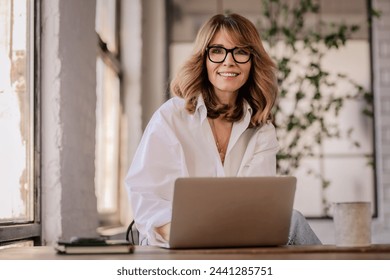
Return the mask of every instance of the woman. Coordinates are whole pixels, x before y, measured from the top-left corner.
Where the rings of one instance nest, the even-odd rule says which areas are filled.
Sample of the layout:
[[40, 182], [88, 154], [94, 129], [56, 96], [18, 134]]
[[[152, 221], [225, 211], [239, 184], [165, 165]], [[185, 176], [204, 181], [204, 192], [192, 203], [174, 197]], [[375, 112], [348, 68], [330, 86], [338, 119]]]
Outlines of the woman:
[[[178, 177], [249, 176], [274, 176], [276, 172], [276, 154], [279, 149], [274, 127], [271, 122], [271, 110], [275, 102], [277, 92], [276, 73], [275, 65], [265, 51], [255, 26], [247, 19], [237, 14], [213, 16], [201, 29], [196, 39], [193, 54], [178, 73], [177, 77], [171, 82], [171, 91], [176, 96], [161, 106], [153, 116], [145, 131], [127, 176], [126, 181], [137, 227], [140, 233], [141, 244], [162, 245], [169, 240], [171, 209], [174, 182]], [[320, 241], [311, 230], [305, 219], [298, 212], [294, 211], [289, 244], [316, 244]]]

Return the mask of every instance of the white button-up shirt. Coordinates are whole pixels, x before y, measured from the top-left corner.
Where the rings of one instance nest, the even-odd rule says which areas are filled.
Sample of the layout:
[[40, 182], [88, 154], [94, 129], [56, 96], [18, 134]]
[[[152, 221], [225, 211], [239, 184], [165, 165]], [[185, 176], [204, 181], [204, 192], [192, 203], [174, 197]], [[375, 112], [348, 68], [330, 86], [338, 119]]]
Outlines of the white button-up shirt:
[[202, 97], [199, 96], [195, 114], [189, 114], [185, 108], [185, 100], [178, 97], [173, 97], [165, 103], [155, 112], [146, 128], [126, 178], [126, 187], [128, 191], [136, 225], [140, 233], [141, 244], [160, 245], [164, 242], [159, 235], [155, 233], [155, 229], [171, 221], [173, 189], [175, 180], [179, 177], [213, 177], [236, 176], [274, 176], [276, 172], [276, 154], [279, 148], [274, 127], [271, 123], [264, 125], [260, 128], [247, 128], [250, 122], [252, 110], [247, 102], [244, 102], [244, 117], [239, 121], [233, 124], [224, 164], [222, 164], [207, 117], [207, 110]]

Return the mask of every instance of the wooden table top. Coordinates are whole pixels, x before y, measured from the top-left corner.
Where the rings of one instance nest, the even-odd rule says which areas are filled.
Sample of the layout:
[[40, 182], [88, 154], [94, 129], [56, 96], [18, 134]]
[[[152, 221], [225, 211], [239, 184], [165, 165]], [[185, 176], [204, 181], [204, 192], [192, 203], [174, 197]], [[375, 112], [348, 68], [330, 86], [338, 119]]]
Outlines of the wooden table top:
[[135, 246], [134, 253], [128, 254], [92, 254], [74, 255], [58, 254], [54, 248], [50, 246], [23, 247], [15, 248], [0, 249], [0, 260], [80, 260], [84, 259], [89, 260], [109, 259], [116, 260], [121, 259], [125, 260], [129, 259], [138, 260], [214, 260], [218, 259], [223, 260], [243, 259], [262, 260], [289, 260], [293, 259], [298, 260], [336, 260], [340, 259], [355, 260], [390, 260], [390, 244], [374, 244], [368, 247], [357, 247], [351, 248], [337, 247], [333, 245], [301, 246], [264, 247], [254, 248], [237, 248], [215, 249], [167, 249], [150, 246]]

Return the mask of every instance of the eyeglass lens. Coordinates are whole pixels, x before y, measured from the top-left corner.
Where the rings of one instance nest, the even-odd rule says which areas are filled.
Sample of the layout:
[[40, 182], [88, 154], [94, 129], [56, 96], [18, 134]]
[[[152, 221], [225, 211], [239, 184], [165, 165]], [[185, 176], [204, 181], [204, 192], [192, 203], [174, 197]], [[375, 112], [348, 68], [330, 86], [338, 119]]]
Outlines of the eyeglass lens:
[[222, 47], [210, 47], [208, 50], [208, 56], [211, 61], [215, 63], [219, 63], [223, 62], [226, 58], [228, 53], [231, 52], [233, 56], [233, 59], [238, 63], [245, 63], [249, 61], [251, 56], [251, 53], [247, 50], [243, 48], [226, 49]]

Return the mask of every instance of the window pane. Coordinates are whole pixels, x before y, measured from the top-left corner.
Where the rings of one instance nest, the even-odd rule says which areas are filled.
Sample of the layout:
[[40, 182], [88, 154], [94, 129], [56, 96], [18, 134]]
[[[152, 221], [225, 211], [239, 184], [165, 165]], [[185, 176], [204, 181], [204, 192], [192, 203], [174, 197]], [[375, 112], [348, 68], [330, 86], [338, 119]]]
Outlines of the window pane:
[[118, 205], [118, 189], [119, 184], [118, 180], [119, 172], [118, 166], [119, 162], [119, 132], [120, 104], [119, 79], [116, 73], [102, 61], [99, 57], [97, 60], [97, 109], [96, 116], [97, 120], [96, 135], [96, 177], [95, 179], [98, 209], [99, 213], [103, 214], [116, 213]]
[[0, 0], [0, 67], [1, 71], [0, 80], [0, 203], [0, 222], [19, 221], [33, 221], [33, 181], [32, 177], [33, 167], [33, 162], [32, 158], [34, 145], [33, 140], [33, 88], [30, 81], [30, 74], [33, 57], [29, 33], [32, 27], [29, 21], [28, 9], [30, 1], [22, 0]]

